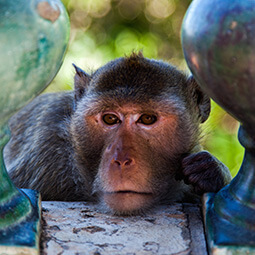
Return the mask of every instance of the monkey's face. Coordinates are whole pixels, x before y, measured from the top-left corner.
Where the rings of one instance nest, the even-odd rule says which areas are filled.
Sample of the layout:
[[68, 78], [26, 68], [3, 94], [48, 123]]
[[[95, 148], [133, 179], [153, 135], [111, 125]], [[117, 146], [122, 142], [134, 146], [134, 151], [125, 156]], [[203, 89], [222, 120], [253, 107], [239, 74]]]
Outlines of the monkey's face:
[[145, 58], [140, 54], [133, 54], [128, 58], [120, 58], [105, 65], [90, 76], [76, 66], [75, 85], [75, 96], [76, 110], [72, 119], [71, 132], [73, 136], [73, 143], [76, 156], [76, 163], [86, 186], [90, 186], [93, 181], [93, 190], [105, 204], [117, 214], [131, 214], [138, 213], [158, 202], [166, 199], [171, 201], [180, 199], [184, 191], [183, 185], [175, 180], [175, 176], [180, 167], [182, 155], [190, 152], [198, 142], [198, 123], [205, 121], [208, 116], [210, 108], [210, 100], [202, 92], [193, 78], [189, 79], [174, 67], [161, 61], [150, 60]]
[[108, 109], [94, 116], [90, 116], [86, 118], [86, 122], [87, 128], [93, 130], [95, 137], [99, 137], [103, 143], [98, 172], [94, 184], [94, 191], [97, 192], [107, 206], [118, 214], [125, 214], [136, 213], [150, 207], [172, 190], [175, 194], [176, 183], [174, 179], [176, 165], [183, 149], [179, 140], [180, 138], [177, 131], [178, 127], [178, 118], [175, 114], [165, 113], [156, 109], [154, 103], [153, 107], [144, 107], [133, 105], [125, 105], [116, 109]]

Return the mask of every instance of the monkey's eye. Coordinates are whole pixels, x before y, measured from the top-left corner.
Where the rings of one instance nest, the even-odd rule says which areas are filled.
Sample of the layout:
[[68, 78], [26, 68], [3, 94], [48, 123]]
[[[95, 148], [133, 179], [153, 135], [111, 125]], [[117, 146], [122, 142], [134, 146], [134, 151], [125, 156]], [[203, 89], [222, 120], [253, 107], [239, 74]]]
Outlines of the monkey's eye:
[[114, 125], [121, 122], [120, 121], [120, 120], [116, 115], [112, 114], [104, 114], [102, 118], [104, 122], [108, 125]]
[[157, 117], [154, 115], [148, 114], [145, 114], [141, 115], [141, 116], [138, 121], [138, 123], [141, 123], [145, 125], [150, 125], [154, 124], [157, 120]]

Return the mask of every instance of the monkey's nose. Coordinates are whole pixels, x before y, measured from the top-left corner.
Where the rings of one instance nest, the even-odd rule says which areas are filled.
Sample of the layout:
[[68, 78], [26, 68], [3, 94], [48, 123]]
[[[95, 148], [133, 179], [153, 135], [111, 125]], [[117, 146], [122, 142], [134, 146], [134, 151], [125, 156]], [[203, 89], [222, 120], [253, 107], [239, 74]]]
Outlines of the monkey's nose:
[[128, 167], [132, 165], [133, 165], [134, 161], [133, 159], [128, 157], [122, 158], [117, 157], [119, 158], [115, 158], [112, 160], [112, 164], [113, 164], [121, 168], [124, 167]]
[[115, 160], [114, 164], [115, 163], [120, 166], [128, 166], [132, 164], [132, 159], [127, 159], [122, 161], [118, 160]]

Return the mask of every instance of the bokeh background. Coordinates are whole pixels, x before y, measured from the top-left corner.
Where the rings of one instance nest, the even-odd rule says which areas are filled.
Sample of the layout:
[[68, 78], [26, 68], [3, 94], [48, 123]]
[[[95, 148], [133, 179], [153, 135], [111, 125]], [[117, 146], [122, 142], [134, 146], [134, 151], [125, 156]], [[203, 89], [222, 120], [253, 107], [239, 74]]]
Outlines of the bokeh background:
[[[72, 65], [73, 62], [87, 72], [91, 72], [107, 62], [115, 58], [130, 54], [133, 51], [137, 51], [142, 50], [145, 57], [159, 59], [172, 63], [185, 72], [189, 73], [182, 52], [180, 38], [180, 31], [183, 18], [191, 0], [62, 0], [70, 16], [71, 28], [70, 41], [64, 62], [58, 74], [51, 84], [46, 90], [46, 92], [54, 92], [73, 89], [73, 79], [74, 71]], [[228, 166], [233, 176], [237, 173], [241, 165], [244, 151], [237, 139], [237, 132], [240, 124], [213, 102], [212, 103], [212, 111], [209, 119], [206, 123], [202, 125], [203, 133], [201, 140], [205, 149], [209, 151]]]

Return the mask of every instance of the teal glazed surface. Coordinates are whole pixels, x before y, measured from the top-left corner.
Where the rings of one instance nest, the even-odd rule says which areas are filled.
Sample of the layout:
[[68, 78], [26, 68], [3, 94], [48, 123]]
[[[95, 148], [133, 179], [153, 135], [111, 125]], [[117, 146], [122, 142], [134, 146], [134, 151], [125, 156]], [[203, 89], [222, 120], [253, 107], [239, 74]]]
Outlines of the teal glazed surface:
[[[37, 191], [17, 189], [10, 179], [5, 167], [3, 157], [3, 148], [10, 138], [7, 122], [10, 116], [11, 116], [38, 94], [51, 82], [60, 68], [67, 45], [69, 36], [69, 19], [65, 9], [60, 0], [11, 0], [13, 1], [0, 0], [0, 57], [1, 61], [0, 70], [0, 253], [9, 254], [39, 254], [40, 200], [40, 196]], [[24, 253], [24, 248], [27, 253]]]
[[[39, 193], [33, 190], [24, 189], [20, 191], [25, 198], [27, 198], [30, 204], [28, 208], [30, 209], [29, 213], [26, 215], [25, 220], [16, 221], [15, 224], [10, 224], [6, 227], [0, 228], [0, 252], [3, 250], [3, 246], [24, 246], [33, 247], [38, 249], [39, 234], [40, 220], [41, 213]], [[5, 204], [5, 207], [1, 207], [2, 210], [1, 215], [6, 214], [10, 211], [10, 206], [15, 208], [16, 204], [21, 204], [15, 200], [21, 197], [17, 196], [8, 201], [10, 202]], [[16, 210], [16, 213], [20, 213], [20, 210]]]
[[249, 125], [251, 131], [255, 124], [255, 82], [255, 18], [255, 1], [241, 1], [237, 0], [229, 1], [212, 0], [210, 1], [194, 0], [190, 7], [183, 23], [182, 32], [183, 51], [189, 67], [192, 72], [204, 90], [220, 105], [229, 112], [243, 124]]
[[[1, 118], [0, 123], [6, 122], [6, 119], [23, 106], [45, 88], [55, 76], [61, 65], [68, 41], [69, 35], [69, 21], [65, 10], [62, 4], [59, 0], [51, 0], [47, 1], [37, 0], [11, 0], [13, 1], [0, 0], [0, 57], [1, 61], [0, 74], [1, 88], [0, 99]], [[52, 14], [52, 19], [57, 18], [54, 22], [50, 20]], [[53, 8], [47, 12], [49, 7]], [[49, 3], [43, 5], [39, 3]]]
[[245, 149], [245, 155], [241, 168], [236, 176], [227, 187], [224, 188], [216, 194], [211, 194], [205, 205], [205, 221], [208, 240], [211, 251], [215, 251], [214, 245], [227, 245], [233, 246], [238, 245], [252, 247], [254, 253], [255, 241], [255, 0], [248, 1], [230, 0], [232, 1], [210, 0], [194, 0], [191, 4], [184, 18], [182, 29], [182, 44], [185, 58], [191, 71], [201, 87], [207, 94], [221, 106], [236, 118], [241, 124], [239, 131], [239, 141]]

